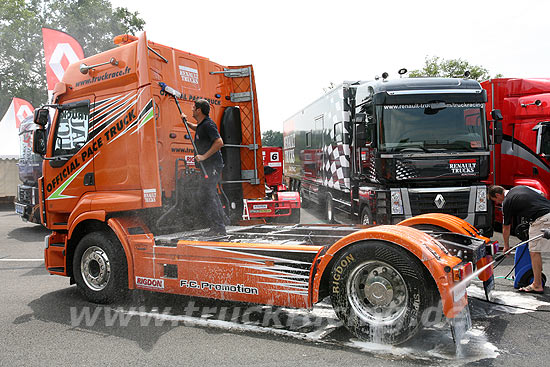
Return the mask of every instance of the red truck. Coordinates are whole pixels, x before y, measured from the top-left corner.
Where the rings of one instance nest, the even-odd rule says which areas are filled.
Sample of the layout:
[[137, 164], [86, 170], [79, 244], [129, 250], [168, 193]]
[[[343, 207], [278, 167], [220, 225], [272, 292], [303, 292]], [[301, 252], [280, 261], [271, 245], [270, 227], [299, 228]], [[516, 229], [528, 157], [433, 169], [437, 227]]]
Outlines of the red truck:
[[264, 168], [266, 192], [266, 197], [261, 200], [245, 200], [246, 205], [243, 219], [247, 219], [262, 218], [270, 222], [300, 223], [300, 211], [301, 205], [299, 192], [293, 191], [288, 191], [287, 186], [283, 182], [283, 152], [281, 147], [263, 147], [262, 152]]
[[[500, 185], [508, 189], [518, 185], [526, 185], [539, 191], [548, 198], [550, 194], [550, 78], [523, 79], [519, 78], [500, 78], [486, 81], [481, 83], [488, 95], [487, 120], [494, 120], [489, 111], [501, 110], [502, 121], [494, 123], [494, 137], [495, 143], [491, 158], [491, 171], [487, 183]], [[502, 222], [502, 214], [501, 210], [495, 210], [495, 222]]]

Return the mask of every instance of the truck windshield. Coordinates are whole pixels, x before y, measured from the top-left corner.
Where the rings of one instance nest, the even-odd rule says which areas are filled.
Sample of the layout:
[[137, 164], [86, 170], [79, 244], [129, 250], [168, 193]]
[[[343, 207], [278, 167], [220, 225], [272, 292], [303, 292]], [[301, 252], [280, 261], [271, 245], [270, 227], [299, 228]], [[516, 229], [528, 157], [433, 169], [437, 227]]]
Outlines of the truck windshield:
[[487, 149], [486, 144], [483, 105], [475, 103], [463, 104], [430, 103], [432, 104], [391, 105], [380, 106], [377, 110], [380, 121], [380, 136], [381, 150], [388, 152], [422, 151], [426, 152], [449, 151], [482, 151]]

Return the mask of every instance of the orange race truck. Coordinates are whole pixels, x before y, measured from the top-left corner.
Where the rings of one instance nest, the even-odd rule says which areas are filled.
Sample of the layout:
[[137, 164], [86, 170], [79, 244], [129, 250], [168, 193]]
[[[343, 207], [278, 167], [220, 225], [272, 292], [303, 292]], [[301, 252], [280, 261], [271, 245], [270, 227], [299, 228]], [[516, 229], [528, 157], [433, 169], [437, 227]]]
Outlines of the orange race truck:
[[[41, 222], [53, 232], [45, 238], [45, 264], [49, 273], [68, 277], [91, 302], [106, 303], [123, 297], [130, 288], [194, 296], [308, 309], [326, 297], [330, 297], [336, 313], [353, 333], [363, 339], [394, 343], [404, 342], [420, 329], [424, 313], [441, 302], [443, 312], [453, 326], [468, 324], [468, 300], [463, 280], [478, 266], [488, 264], [496, 247], [464, 221], [444, 214], [411, 218], [401, 225], [372, 226], [300, 225], [277, 226], [264, 224], [231, 227], [226, 236], [206, 238], [200, 227], [200, 204], [193, 201], [201, 173], [193, 165], [193, 148], [179, 114], [177, 101], [189, 116], [195, 98], [206, 98], [212, 105], [212, 118], [219, 126], [225, 145], [222, 186], [227, 208], [237, 207], [244, 200], [264, 197], [264, 177], [253, 67], [224, 67], [205, 58], [148, 41], [144, 32], [139, 38], [125, 35], [114, 39], [119, 47], [90, 57], [69, 66], [62, 80], [55, 88], [53, 103], [35, 111], [34, 120], [38, 127], [33, 136], [33, 151], [43, 156], [43, 175], [39, 180]], [[490, 266], [482, 275], [489, 291], [493, 272]], [[49, 117], [48, 107], [56, 110], [48, 133], [44, 128]], [[167, 94], [160, 83], [164, 83], [178, 94]]]

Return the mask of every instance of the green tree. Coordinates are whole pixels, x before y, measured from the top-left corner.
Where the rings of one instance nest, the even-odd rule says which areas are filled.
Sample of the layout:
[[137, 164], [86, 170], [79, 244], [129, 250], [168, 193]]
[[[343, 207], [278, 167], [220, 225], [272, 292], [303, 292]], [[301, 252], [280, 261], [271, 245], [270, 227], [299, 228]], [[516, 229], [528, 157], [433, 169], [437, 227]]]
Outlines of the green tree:
[[283, 147], [283, 136], [282, 132], [278, 131], [270, 130], [268, 130], [262, 133], [262, 145], [264, 146], [277, 147]]
[[68, 33], [82, 45], [86, 57], [114, 47], [112, 40], [115, 35], [128, 33], [133, 34], [143, 29], [145, 21], [139, 17], [137, 12], [132, 13], [125, 8], [113, 8], [109, 0], [1, 0], [0, 5], [0, 117], [4, 115], [13, 97], [24, 98], [36, 107], [47, 101], [46, 77], [41, 28], [47, 27]]
[[[462, 77], [466, 71], [470, 71], [470, 78], [479, 81], [490, 79], [491, 77], [488, 70], [482, 66], [469, 64], [469, 62], [461, 59], [452, 59], [446, 60], [436, 56], [430, 57], [426, 56], [424, 68], [410, 71], [409, 76], [412, 77]], [[492, 78], [497, 78], [502, 77], [502, 74], [497, 74]]]

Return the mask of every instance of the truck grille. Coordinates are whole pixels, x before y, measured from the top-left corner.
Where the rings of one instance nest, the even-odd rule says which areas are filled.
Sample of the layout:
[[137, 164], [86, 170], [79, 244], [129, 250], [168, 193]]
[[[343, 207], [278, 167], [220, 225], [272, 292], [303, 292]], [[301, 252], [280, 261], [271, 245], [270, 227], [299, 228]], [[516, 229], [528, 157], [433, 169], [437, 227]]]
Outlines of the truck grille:
[[[431, 193], [413, 193], [409, 192], [409, 197], [412, 215], [416, 215], [428, 213], [444, 213], [453, 215], [463, 219], [465, 219], [468, 215], [469, 198], [470, 192], [453, 192]], [[445, 201], [444, 207], [440, 208], [437, 207], [435, 201], [438, 194], [442, 195]]]
[[19, 196], [19, 202], [26, 203], [31, 203], [32, 193], [32, 191], [25, 187], [21, 187], [20, 185], [19, 189], [19, 193], [18, 198]]

